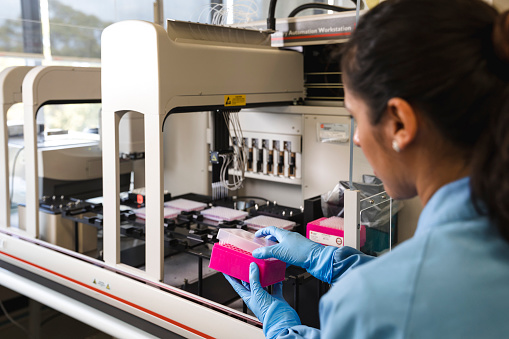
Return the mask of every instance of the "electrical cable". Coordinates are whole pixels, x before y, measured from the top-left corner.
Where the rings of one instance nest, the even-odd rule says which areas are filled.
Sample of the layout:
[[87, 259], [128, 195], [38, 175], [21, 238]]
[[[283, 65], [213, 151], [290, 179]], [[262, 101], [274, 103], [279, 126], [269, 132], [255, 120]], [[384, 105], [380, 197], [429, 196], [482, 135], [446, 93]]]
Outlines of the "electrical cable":
[[2, 301], [0, 299], [0, 307], [7, 319], [14, 325], [19, 328], [28, 335], [30, 336], [30, 332], [11, 317], [4, 306]]
[[22, 150], [24, 150], [24, 146], [20, 148], [15, 155], [14, 160], [13, 158], [13, 163], [11, 175], [11, 179], [10, 198], [10, 204], [12, 205], [14, 189], [14, 185], [15, 173], [16, 164], [18, 157]]
[[276, 27], [275, 13], [276, 3], [277, 5], [277, 0], [271, 0], [269, 5], [269, 9], [267, 21], [267, 29], [271, 31], [275, 31]]
[[235, 4], [228, 6], [226, 4], [218, 3], [205, 6], [203, 10], [199, 13], [198, 21], [208, 21], [210, 17], [210, 24], [215, 25], [223, 25], [232, 24], [233, 22], [228, 23], [229, 14], [234, 19], [235, 23], [247, 23], [256, 19], [258, 11], [258, 3], [254, 0], [245, 0], [240, 4]]
[[353, 8], [352, 8], [337, 6], [320, 3], [308, 3], [299, 6], [293, 10], [292, 11], [289, 15], [288, 17], [294, 17], [300, 12], [307, 9], [321, 9], [334, 11], [339, 12], [350, 11], [355, 9]]
[[[220, 154], [219, 156], [223, 159], [220, 171], [220, 181], [223, 187], [229, 190], [239, 190], [243, 185], [247, 157], [245, 152], [245, 148], [243, 135], [239, 117], [238, 116], [238, 112], [234, 113], [229, 113], [224, 111], [223, 114], [224, 120], [229, 130], [232, 129], [228, 136], [233, 147], [233, 154]], [[233, 164], [234, 173], [232, 175], [233, 183], [229, 184], [229, 178], [228, 167]]]

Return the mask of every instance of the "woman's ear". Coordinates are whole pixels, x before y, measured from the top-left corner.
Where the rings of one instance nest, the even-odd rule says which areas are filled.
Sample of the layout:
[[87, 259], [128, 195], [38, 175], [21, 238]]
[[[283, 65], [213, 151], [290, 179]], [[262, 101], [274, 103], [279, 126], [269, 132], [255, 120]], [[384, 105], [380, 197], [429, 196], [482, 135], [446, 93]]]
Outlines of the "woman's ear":
[[406, 100], [399, 98], [391, 98], [387, 104], [387, 110], [388, 114], [386, 122], [386, 132], [388, 135], [389, 140], [395, 141], [399, 147], [399, 150], [403, 151], [406, 148], [415, 140], [419, 127], [417, 114], [414, 109]]

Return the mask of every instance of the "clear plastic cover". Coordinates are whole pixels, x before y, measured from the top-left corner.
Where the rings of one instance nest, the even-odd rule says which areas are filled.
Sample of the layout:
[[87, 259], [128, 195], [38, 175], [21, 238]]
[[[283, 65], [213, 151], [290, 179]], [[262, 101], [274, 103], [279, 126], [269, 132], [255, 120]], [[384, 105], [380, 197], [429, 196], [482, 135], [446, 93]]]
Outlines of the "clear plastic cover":
[[219, 230], [217, 237], [221, 244], [229, 244], [234, 246], [240, 249], [247, 251], [251, 253], [256, 249], [262, 247], [275, 245], [276, 243], [265, 238], [256, 238], [254, 234], [250, 232], [240, 229], [223, 229], [225, 228]]
[[361, 204], [360, 216], [361, 224], [366, 227], [366, 243], [360, 250], [371, 255], [379, 256], [391, 250], [397, 238], [395, 235], [397, 231], [396, 225], [397, 213], [401, 207], [398, 203], [394, 204], [392, 199], [384, 192], [362, 199]]

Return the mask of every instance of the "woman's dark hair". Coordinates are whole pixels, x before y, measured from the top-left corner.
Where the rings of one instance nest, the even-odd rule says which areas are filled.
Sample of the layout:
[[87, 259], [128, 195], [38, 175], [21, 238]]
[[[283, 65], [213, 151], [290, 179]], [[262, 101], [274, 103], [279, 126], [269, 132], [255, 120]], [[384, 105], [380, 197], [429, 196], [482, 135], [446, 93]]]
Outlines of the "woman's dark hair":
[[387, 0], [366, 13], [361, 19], [357, 28], [343, 50], [342, 64], [343, 80], [350, 90], [364, 100], [370, 109], [372, 124], [377, 124], [386, 110], [388, 99], [395, 97], [403, 98], [426, 117], [448, 141], [464, 150], [469, 156], [471, 168], [471, 184], [474, 202], [479, 210], [488, 213], [498, 226], [503, 236], [509, 241], [509, 12], [500, 14], [491, 6], [480, 0]]

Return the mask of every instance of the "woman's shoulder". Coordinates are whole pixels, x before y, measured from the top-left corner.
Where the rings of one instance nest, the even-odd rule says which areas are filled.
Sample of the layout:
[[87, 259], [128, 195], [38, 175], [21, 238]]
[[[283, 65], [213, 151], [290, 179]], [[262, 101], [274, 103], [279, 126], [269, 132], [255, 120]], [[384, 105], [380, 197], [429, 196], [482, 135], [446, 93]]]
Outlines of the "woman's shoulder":
[[[470, 337], [471, 333], [482, 331], [495, 334], [499, 331], [509, 331], [509, 324], [499, 316], [505, 313], [506, 302], [509, 298], [509, 289], [505, 286], [509, 278], [509, 245], [491, 232], [494, 229], [482, 221], [471, 220], [462, 230], [456, 223], [436, 228], [402, 243], [391, 252], [352, 271], [334, 285], [322, 299], [320, 305], [322, 328], [327, 337], [337, 337], [336, 332], [348, 337], [424, 337], [447, 333], [454, 337], [460, 334]], [[471, 319], [483, 319], [484, 323], [481, 327], [478, 322]], [[495, 251], [501, 255], [494, 255]]]
[[337, 337], [353, 338], [364, 337], [389, 338], [399, 337], [403, 339], [406, 320], [415, 290], [415, 284], [426, 247], [426, 239], [410, 239], [396, 248], [392, 251], [353, 270], [337, 282], [321, 300], [320, 305], [320, 313], [323, 337]]

